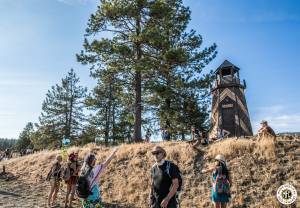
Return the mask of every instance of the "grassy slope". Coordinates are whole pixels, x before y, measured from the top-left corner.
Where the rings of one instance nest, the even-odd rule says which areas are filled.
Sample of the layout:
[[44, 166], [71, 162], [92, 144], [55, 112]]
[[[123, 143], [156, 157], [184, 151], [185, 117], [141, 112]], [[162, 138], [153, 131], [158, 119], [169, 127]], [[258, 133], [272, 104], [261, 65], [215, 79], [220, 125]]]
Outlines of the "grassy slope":
[[[213, 144], [208, 147], [202, 147], [194, 148], [186, 142], [172, 142], [160, 143], [166, 150], [168, 154], [167, 158], [177, 163], [183, 173], [184, 181], [184, 190], [181, 196], [181, 207], [185, 208], [202, 207], [212, 207], [209, 197], [210, 191], [210, 174], [201, 174], [201, 170], [211, 165], [216, 154], [223, 153], [227, 159], [232, 174], [233, 182], [232, 192], [233, 198], [229, 207], [280, 207], [276, 199], [276, 191], [280, 185], [288, 182], [294, 185], [300, 191], [299, 175], [300, 171], [300, 137], [279, 137], [275, 142], [267, 138], [259, 142], [245, 139], [229, 139]], [[149, 190], [150, 169], [153, 163], [153, 158], [150, 152], [155, 144], [133, 144], [131, 145], [122, 145], [116, 156], [102, 177], [100, 182], [104, 201], [110, 204], [119, 204], [113, 207], [127, 207], [138, 208], [147, 207], [147, 201]], [[8, 202], [12, 205], [2, 207], [32, 207], [36, 206], [45, 207], [45, 201], [49, 185], [44, 179], [55, 156], [59, 151], [45, 151], [36, 154], [0, 162], [0, 168], [4, 163], [10, 172], [19, 177], [17, 181], [7, 182], [0, 181], [0, 189], [22, 195], [14, 200], [10, 197], [1, 198], [0, 206]], [[99, 147], [89, 144], [82, 148], [73, 147], [67, 150], [69, 152], [78, 150], [81, 159], [88, 151], [96, 152], [98, 161], [103, 161], [111, 150], [105, 147]], [[61, 191], [60, 196], [60, 202], [65, 194]]]

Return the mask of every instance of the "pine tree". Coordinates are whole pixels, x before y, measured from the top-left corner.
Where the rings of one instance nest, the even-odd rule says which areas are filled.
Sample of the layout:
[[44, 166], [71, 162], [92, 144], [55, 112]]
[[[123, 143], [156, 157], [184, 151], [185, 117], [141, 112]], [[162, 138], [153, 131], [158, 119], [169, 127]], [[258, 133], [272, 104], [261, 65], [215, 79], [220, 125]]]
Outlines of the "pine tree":
[[[90, 124], [98, 129], [98, 136], [104, 137], [106, 145], [111, 139], [113, 143], [114, 142], [122, 140], [127, 133], [126, 129], [130, 131], [132, 127], [131, 122], [128, 122], [128, 118], [129, 114], [132, 113], [132, 105], [133, 101], [132, 96], [128, 96], [128, 92], [121, 87], [124, 86], [124, 82], [122, 86], [122, 80], [119, 80], [116, 73], [113, 72], [113, 70], [102, 70], [97, 73], [97, 76], [93, 76], [99, 81], [97, 85], [94, 89], [91, 95], [87, 98], [86, 103], [89, 109], [95, 112], [90, 119]], [[125, 119], [127, 122], [124, 122]]]
[[[202, 106], [206, 106], [205, 96], [207, 89], [206, 81], [210, 76], [201, 75], [202, 69], [216, 56], [216, 44], [201, 50], [202, 37], [193, 30], [186, 32], [190, 17], [190, 9], [184, 6], [181, 0], [167, 0], [163, 1], [143, 0], [130, 1], [126, 0], [101, 0], [96, 12], [90, 17], [86, 31], [86, 38], [84, 42], [84, 50], [76, 56], [79, 62], [91, 65], [91, 73], [100, 80], [105, 79], [100, 73], [107, 70], [113, 72], [123, 90], [124, 97], [134, 96], [134, 141], [140, 141], [142, 124], [149, 125], [149, 121], [156, 123], [154, 116], [158, 118], [161, 126], [168, 126], [175, 133], [177, 126], [174, 122], [179, 121], [183, 114], [189, 115], [184, 110], [184, 100], [193, 93], [198, 105], [194, 110], [208, 111]], [[102, 34], [109, 34], [112, 38], [98, 38]], [[132, 111], [128, 113], [124, 118], [130, 118]], [[186, 122], [179, 125], [187, 125]]]
[[58, 144], [60, 140], [66, 137], [74, 141], [80, 134], [83, 126], [83, 122], [85, 121], [83, 112], [84, 104], [84, 100], [86, 95], [87, 89], [79, 85], [79, 79], [76, 75], [73, 69], [71, 69], [67, 76], [61, 80], [61, 85], [57, 84], [50, 89], [46, 94], [46, 98], [43, 102], [42, 107], [42, 112], [39, 118], [39, 130], [42, 136], [42, 140], [46, 140], [50, 144]]
[[[189, 125], [194, 124], [199, 128], [204, 129], [205, 121], [208, 116], [208, 111], [207, 106], [209, 86], [212, 79], [212, 73], [204, 75], [202, 73], [203, 68], [216, 56], [216, 44], [201, 50], [202, 41], [202, 37], [193, 30], [186, 32], [190, 17], [190, 10], [184, 6], [181, 0], [167, 0], [165, 1], [155, 1], [152, 6], [152, 15], [156, 18], [152, 18], [149, 25], [150, 29], [148, 35], [155, 38], [156, 41], [152, 43], [152, 50], [151, 57], [156, 67], [152, 74], [147, 86], [153, 97], [149, 99], [149, 103], [157, 107], [156, 112], [159, 118], [161, 127], [166, 128], [173, 134], [182, 134], [187, 131]], [[201, 116], [198, 118], [193, 115]]]
[[33, 123], [29, 122], [28, 122], [21, 133], [20, 134], [16, 144], [16, 150], [20, 151], [24, 149], [31, 148], [29, 149], [33, 148], [33, 146], [32, 139], [35, 132]]
[[78, 56], [78, 61], [84, 64], [92, 64], [91, 69], [95, 72], [103, 70], [107, 68], [115, 70], [118, 74], [119, 80], [123, 80], [124, 83], [129, 83], [123, 88], [127, 88], [127, 92], [133, 93], [135, 98], [134, 105], [134, 137], [135, 141], [140, 141], [142, 137], [141, 135], [142, 115], [142, 90], [143, 76], [147, 71], [151, 69], [148, 64], [149, 62], [149, 57], [144, 55], [147, 53], [147, 48], [145, 45], [148, 41], [144, 35], [147, 24], [150, 18], [149, 13], [149, 7], [152, 1], [142, 0], [131, 1], [123, 0], [100, 0], [100, 4], [96, 13], [91, 15], [86, 32], [86, 36], [90, 37], [99, 33], [108, 32], [114, 37], [110, 38], [102, 38], [99, 40], [94, 40], [90, 43], [86, 38], [84, 44], [84, 50]]

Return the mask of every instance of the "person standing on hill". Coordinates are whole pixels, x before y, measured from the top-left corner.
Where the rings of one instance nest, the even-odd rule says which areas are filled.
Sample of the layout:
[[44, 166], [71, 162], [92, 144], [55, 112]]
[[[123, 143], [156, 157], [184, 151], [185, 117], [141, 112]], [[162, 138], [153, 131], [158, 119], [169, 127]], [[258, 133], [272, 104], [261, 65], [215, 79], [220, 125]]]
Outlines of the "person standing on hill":
[[55, 161], [52, 166], [47, 176], [46, 180], [50, 181], [50, 187], [51, 185], [50, 191], [48, 197], [48, 207], [55, 206], [56, 198], [57, 198], [57, 194], [59, 190], [61, 178], [61, 174], [62, 170], [61, 168], [62, 156], [58, 155], [57, 154]]
[[69, 160], [66, 168], [64, 171], [63, 177], [67, 185], [67, 189], [65, 201], [65, 208], [70, 208], [72, 207], [72, 203], [74, 199], [75, 192], [78, 176], [80, 169], [80, 165], [78, 161], [78, 153], [74, 153], [74, 152], [70, 154], [68, 160]]
[[211, 199], [214, 204], [215, 208], [226, 208], [227, 205], [230, 200], [231, 197], [230, 188], [232, 185], [230, 174], [230, 173], [227, 167], [225, 158], [224, 156], [219, 154], [215, 158], [215, 162], [214, 167], [206, 169], [207, 170], [202, 170], [202, 173], [204, 173], [212, 171], [212, 176], [211, 180], [212, 180]]
[[191, 134], [192, 142], [193, 144], [196, 139], [196, 143], [194, 144], [193, 145], [193, 146], [197, 146], [197, 145], [201, 144], [202, 137], [204, 139], [202, 136], [202, 134], [199, 129], [198, 129], [193, 126], [191, 128]]
[[145, 139], [146, 142], [150, 142], [151, 132], [152, 131], [148, 128], [146, 132]]
[[263, 120], [260, 124], [261, 124], [261, 128], [258, 131], [258, 138], [260, 138], [264, 136], [267, 136], [276, 137], [276, 135], [273, 129], [269, 126], [267, 121]]
[[149, 202], [150, 208], [177, 208], [179, 207], [177, 191], [180, 189], [180, 185], [182, 182], [180, 172], [177, 166], [173, 163], [169, 161], [165, 160], [166, 152], [161, 146], [157, 146], [153, 149], [152, 154], [155, 158], [155, 162], [156, 161], [151, 170], [151, 189]]
[[80, 172], [80, 176], [76, 188], [77, 194], [81, 199], [82, 204], [83, 208], [88, 208], [101, 207], [101, 200], [99, 182], [101, 173], [103, 173], [115, 155], [119, 148], [115, 148], [110, 155], [106, 160], [104, 163], [100, 163], [96, 165], [96, 159], [95, 155], [91, 153], [85, 156], [84, 163]]
[[8, 148], [7, 148], [4, 153], [4, 156], [7, 160], [11, 158], [11, 150]]
[[169, 131], [166, 127], [163, 131], [163, 141], [170, 141], [171, 140], [171, 136]]

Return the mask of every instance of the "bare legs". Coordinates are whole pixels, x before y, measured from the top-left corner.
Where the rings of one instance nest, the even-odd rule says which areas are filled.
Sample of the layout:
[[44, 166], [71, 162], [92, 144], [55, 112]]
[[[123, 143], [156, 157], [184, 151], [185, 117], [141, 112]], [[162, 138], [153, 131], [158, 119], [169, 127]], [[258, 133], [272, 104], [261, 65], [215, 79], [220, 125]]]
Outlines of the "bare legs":
[[75, 184], [67, 184], [67, 190], [65, 202], [65, 208], [67, 207], [71, 208], [72, 206], [72, 201], [74, 200], [75, 190], [76, 187]]
[[226, 208], [227, 207], [227, 203], [215, 202], [214, 204], [214, 208]]
[[221, 208], [226, 208], [227, 207], [227, 203], [221, 203]]
[[52, 180], [50, 182], [51, 187], [50, 190], [48, 197], [48, 207], [52, 206], [55, 202], [57, 197], [57, 194], [59, 190], [60, 182]]

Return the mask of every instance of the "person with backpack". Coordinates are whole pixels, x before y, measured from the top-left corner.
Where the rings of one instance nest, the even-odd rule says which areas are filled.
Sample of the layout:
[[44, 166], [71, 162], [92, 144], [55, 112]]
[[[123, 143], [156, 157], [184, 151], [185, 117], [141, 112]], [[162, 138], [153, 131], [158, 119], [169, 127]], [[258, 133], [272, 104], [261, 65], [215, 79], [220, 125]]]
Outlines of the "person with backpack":
[[62, 171], [61, 167], [62, 157], [61, 155], [57, 155], [55, 160], [48, 174], [47, 175], [46, 180], [50, 182], [50, 186], [51, 186], [49, 194], [47, 203], [48, 207], [56, 206], [55, 205], [56, 200], [60, 185], [61, 177], [61, 171]]
[[202, 173], [204, 173], [212, 171], [212, 186], [213, 184], [211, 191], [211, 199], [214, 204], [215, 208], [226, 208], [227, 204], [230, 200], [231, 197], [230, 188], [232, 185], [230, 174], [230, 173], [227, 167], [225, 157], [220, 154], [215, 157], [215, 162], [214, 167], [206, 169], [207, 170], [202, 170]]
[[182, 178], [178, 166], [171, 161], [165, 160], [166, 156], [166, 152], [161, 146], [157, 146], [153, 148], [152, 154], [155, 158], [155, 162], [156, 161], [151, 170], [151, 190], [149, 200], [149, 208], [175, 208], [179, 207], [178, 197], [178, 193], [181, 189], [182, 185]]
[[85, 156], [84, 163], [81, 169], [79, 178], [76, 186], [76, 190], [77, 196], [81, 199], [82, 207], [85, 208], [95, 208], [102, 207], [101, 204], [101, 199], [100, 190], [99, 186], [100, 176], [109, 164], [115, 155], [118, 149], [119, 148], [115, 148], [110, 155], [105, 161], [104, 163], [100, 163], [96, 165], [96, 155], [91, 153]]
[[70, 154], [69, 153], [67, 166], [64, 171], [63, 178], [65, 181], [67, 185], [67, 189], [65, 201], [65, 208], [71, 208], [72, 206], [72, 202], [74, 199], [75, 192], [77, 180], [78, 180], [78, 176], [80, 169], [80, 165], [78, 161], [78, 153], [74, 153], [74, 152]]

